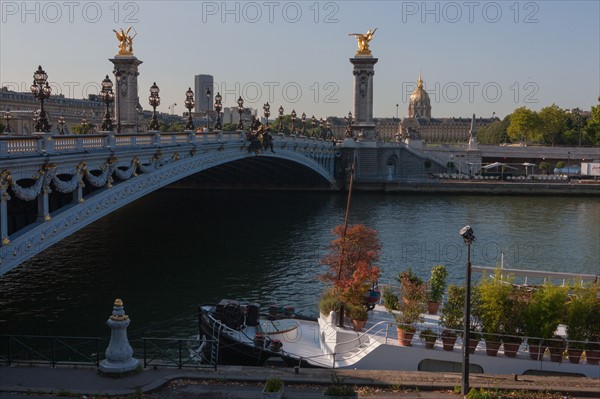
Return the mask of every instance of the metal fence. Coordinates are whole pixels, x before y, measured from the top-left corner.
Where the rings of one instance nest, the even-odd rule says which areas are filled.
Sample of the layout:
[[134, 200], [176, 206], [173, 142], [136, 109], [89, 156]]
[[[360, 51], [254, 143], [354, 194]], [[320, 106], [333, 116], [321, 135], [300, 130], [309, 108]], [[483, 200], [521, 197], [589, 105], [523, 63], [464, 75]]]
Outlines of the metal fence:
[[143, 344], [143, 348], [144, 368], [149, 367], [176, 367], [180, 369], [185, 368], [212, 368], [217, 369], [217, 364], [219, 345], [219, 340], [199, 339], [182, 339], [160, 338], [142, 338]]
[[[104, 352], [110, 340], [97, 337], [43, 336], [25, 335], [0, 335], [0, 364], [13, 365], [47, 365], [53, 367], [64, 365], [76, 365], [99, 366], [101, 361], [105, 358]], [[134, 349], [134, 356], [138, 357], [142, 354], [144, 368], [149, 367], [206, 368], [217, 368], [219, 345], [218, 340], [198, 339], [154, 338], [143, 338], [131, 342]]]
[[55, 368], [58, 365], [92, 365], [99, 366], [100, 360], [100, 351], [102, 338], [94, 337], [39, 336], [35, 336], [29, 335], [25, 336], [5, 335], [0, 335], [0, 363], [11, 365], [16, 364], [32, 364], [50, 365]]

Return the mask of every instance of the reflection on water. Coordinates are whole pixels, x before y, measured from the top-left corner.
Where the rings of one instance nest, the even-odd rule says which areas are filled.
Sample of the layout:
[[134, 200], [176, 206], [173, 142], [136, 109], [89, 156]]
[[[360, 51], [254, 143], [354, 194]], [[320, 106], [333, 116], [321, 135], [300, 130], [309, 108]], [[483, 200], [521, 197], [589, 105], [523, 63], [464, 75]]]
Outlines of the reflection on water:
[[[335, 225], [343, 222], [346, 199], [343, 194], [279, 192], [205, 192], [189, 190], [162, 190], [110, 215], [70, 237], [0, 279], [0, 331], [7, 333], [106, 336], [109, 331], [105, 325], [115, 298], [121, 297], [132, 320], [130, 336], [190, 336], [196, 331], [195, 313], [197, 304], [214, 302], [223, 297], [238, 298], [269, 304], [292, 305], [305, 314], [314, 315], [322, 287], [316, 276], [323, 270], [319, 264], [332, 237], [330, 231]], [[426, 280], [432, 266], [440, 262], [448, 267], [450, 282], [460, 283], [464, 277], [466, 249], [457, 231], [466, 224], [472, 225], [476, 236], [473, 252], [473, 264], [495, 266], [503, 252], [506, 265], [511, 267], [598, 274], [600, 254], [600, 201], [595, 198], [566, 198], [430, 195], [404, 195], [356, 193], [353, 198], [350, 220], [377, 229], [383, 246], [380, 264], [383, 270], [382, 280], [389, 281], [399, 272], [410, 266]]]

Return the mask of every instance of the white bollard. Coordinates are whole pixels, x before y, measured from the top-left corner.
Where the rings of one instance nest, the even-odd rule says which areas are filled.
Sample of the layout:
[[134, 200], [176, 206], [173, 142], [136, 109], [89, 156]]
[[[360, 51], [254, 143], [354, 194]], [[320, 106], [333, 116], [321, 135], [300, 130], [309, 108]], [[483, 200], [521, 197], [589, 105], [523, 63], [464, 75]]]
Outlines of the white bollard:
[[127, 328], [131, 321], [125, 313], [121, 299], [116, 299], [114, 303], [113, 311], [107, 322], [108, 325], [111, 329], [111, 336], [108, 348], [105, 351], [106, 359], [100, 362], [99, 370], [104, 373], [111, 374], [128, 372], [136, 369], [139, 365], [140, 361], [132, 357], [134, 351], [128, 341], [127, 334]]

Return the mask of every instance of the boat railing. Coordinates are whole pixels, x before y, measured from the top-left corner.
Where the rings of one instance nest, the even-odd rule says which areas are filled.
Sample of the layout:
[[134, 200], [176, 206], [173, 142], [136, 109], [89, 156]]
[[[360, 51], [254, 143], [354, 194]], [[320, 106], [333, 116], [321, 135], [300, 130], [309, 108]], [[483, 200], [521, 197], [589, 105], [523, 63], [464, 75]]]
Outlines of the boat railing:
[[524, 281], [522, 285], [526, 286], [530, 285], [530, 279], [534, 281], [534, 284], [543, 284], [549, 282], [558, 282], [563, 285], [567, 285], [570, 283], [575, 283], [583, 285], [586, 283], [598, 283], [599, 279], [599, 275], [589, 274], [585, 274], [562, 272], [542, 271], [538, 270], [516, 269], [500, 267], [493, 267], [472, 265], [472, 272], [488, 275], [492, 278], [495, 278], [496, 273], [499, 272], [502, 279], [504, 281], [510, 277], [520, 277]]

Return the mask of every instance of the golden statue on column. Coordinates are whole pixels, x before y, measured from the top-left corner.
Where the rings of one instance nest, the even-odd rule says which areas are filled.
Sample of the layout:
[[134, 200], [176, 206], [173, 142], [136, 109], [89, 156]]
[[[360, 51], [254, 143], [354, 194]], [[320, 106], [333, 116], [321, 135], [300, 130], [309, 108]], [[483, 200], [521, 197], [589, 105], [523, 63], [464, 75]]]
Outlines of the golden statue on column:
[[353, 33], [349, 34], [349, 36], [355, 36], [358, 41], [358, 49], [356, 53], [357, 56], [364, 56], [368, 55], [368, 56], [372, 55], [372, 54], [369, 48], [369, 43], [372, 39], [377, 29], [376, 27], [374, 30], [368, 30], [365, 34]]
[[119, 51], [118, 55], [133, 55], [133, 50], [132, 46], [133, 40], [137, 34], [136, 32], [133, 36], [128, 35], [133, 27], [129, 27], [125, 32], [121, 27], [120, 31], [112, 30], [115, 32], [118, 42], [119, 40], [119, 46], [118, 44]]

